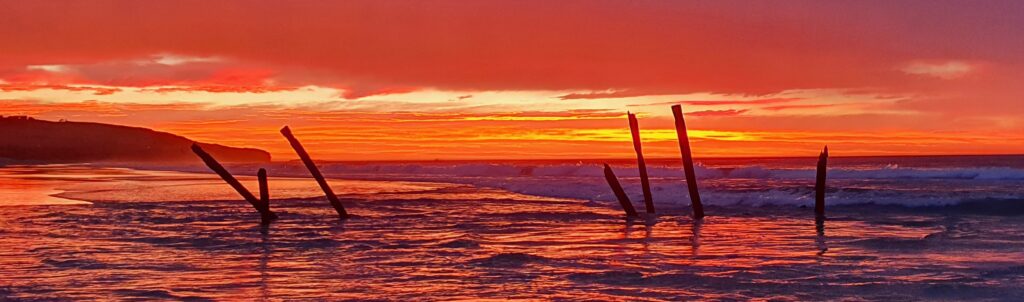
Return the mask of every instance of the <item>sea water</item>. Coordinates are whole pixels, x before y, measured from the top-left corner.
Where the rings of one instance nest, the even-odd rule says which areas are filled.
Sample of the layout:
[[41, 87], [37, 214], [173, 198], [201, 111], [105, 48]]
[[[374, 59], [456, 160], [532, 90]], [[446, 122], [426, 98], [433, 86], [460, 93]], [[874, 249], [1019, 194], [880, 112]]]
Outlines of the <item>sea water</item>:
[[[1018, 300], [1024, 292], [1024, 156], [965, 156], [830, 158], [827, 221], [817, 226], [813, 212], [814, 158], [740, 159], [701, 159], [696, 173], [708, 216], [700, 222], [689, 218], [689, 200], [678, 162], [669, 159], [648, 161], [658, 214], [626, 220], [604, 180], [600, 160], [564, 161], [325, 163], [320, 166], [354, 218], [341, 222], [303, 166], [293, 162], [269, 164], [272, 207], [282, 218], [268, 226], [259, 226], [257, 213], [223, 182], [200, 167], [115, 168], [91, 165], [8, 166], [0, 168], [0, 300], [233, 300], [329, 299], [334, 300], [444, 300], [515, 299], [598, 300], [772, 299], [777, 300]], [[627, 160], [609, 161], [640, 211], [644, 212], [636, 167]], [[229, 168], [255, 194], [255, 166], [233, 166]]]

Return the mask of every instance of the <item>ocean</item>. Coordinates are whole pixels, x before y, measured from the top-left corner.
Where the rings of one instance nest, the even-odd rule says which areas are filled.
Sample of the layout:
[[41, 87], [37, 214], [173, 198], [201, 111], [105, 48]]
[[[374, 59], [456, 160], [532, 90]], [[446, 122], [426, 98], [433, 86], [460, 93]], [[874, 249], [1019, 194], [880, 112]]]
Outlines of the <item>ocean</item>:
[[[301, 163], [281, 162], [268, 165], [272, 208], [282, 219], [263, 227], [252, 207], [205, 167], [73, 165], [10, 165], [0, 168], [0, 300], [400, 300], [693, 300], [943, 300], [1014, 301], [1024, 294], [1024, 156], [837, 157], [829, 158], [826, 222], [816, 225], [813, 212], [814, 158], [698, 159], [697, 176], [707, 217], [697, 222], [690, 218], [689, 200], [678, 159], [648, 159], [657, 214], [627, 220], [603, 177], [601, 163], [611, 164], [637, 209], [644, 211], [637, 169], [632, 160], [456, 161], [390, 162], [324, 162], [319, 165], [353, 218], [341, 222]], [[255, 164], [228, 167], [255, 194]]]

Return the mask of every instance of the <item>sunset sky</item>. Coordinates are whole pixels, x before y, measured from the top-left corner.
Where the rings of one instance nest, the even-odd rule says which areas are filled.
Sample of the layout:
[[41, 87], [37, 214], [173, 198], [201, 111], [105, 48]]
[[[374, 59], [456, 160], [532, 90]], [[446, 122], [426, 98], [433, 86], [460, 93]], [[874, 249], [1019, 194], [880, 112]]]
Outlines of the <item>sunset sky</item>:
[[279, 161], [296, 158], [277, 129], [287, 124], [318, 159], [347, 160], [617, 158], [633, 157], [625, 112], [637, 112], [648, 157], [678, 157], [670, 105], [683, 104], [695, 156], [815, 156], [826, 143], [834, 155], [943, 154], [1024, 154], [1024, 1], [491, 1], [0, 1], [0, 114], [55, 120], [90, 121], [146, 127], [183, 135], [200, 141], [266, 149]]

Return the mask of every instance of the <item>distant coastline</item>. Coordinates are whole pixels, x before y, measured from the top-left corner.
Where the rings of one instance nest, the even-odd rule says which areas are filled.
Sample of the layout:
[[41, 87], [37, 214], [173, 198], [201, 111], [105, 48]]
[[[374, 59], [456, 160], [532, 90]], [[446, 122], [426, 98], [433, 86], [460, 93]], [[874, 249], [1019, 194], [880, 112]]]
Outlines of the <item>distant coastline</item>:
[[200, 162], [189, 149], [193, 143], [197, 143], [221, 161], [232, 163], [266, 163], [272, 161], [269, 152], [253, 148], [240, 148], [199, 142], [177, 135], [145, 128], [86, 122], [56, 121], [39, 120], [28, 116], [0, 116], [0, 165], [13, 164], [124, 163], [194, 164]]

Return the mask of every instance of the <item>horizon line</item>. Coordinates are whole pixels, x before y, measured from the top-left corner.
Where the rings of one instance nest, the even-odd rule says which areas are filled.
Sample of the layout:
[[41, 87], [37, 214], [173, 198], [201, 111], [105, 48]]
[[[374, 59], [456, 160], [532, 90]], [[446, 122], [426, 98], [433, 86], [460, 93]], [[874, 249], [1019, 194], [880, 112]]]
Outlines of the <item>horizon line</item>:
[[[333, 160], [329, 159], [319, 160], [325, 162], [343, 163], [347, 162], [352, 163], [373, 163], [404, 162], [486, 162], [491, 161], [514, 162], [539, 161], [581, 161], [592, 162], [608, 161], [637, 160], [634, 158], [581, 158], [577, 159], [559, 158], [531, 159], [419, 159], [395, 160]], [[937, 154], [915, 155], [911, 154], [891, 155], [867, 155], [845, 156], [830, 156], [830, 158], [869, 158], [892, 157], [902, 157], [906, 158], [917, 157], [978, 157], [989, 156], [993, 157], [1000, 156], [1024, 156], [1024, 152], [1017, 154]], [[817, 155], [810, 155], [806, 156], [735, 156], [695, 157], [694, 160], [724, 160], [747, 159], [787, 159], [810, 158], [817, 158]], [[653, 157], [646, 160], [674, 160], [680, 158], [672, 157]], [[271, 160], [271, 163], [283, 163], [299, 161], [299, 159], [292, 159], [288, 160]]]

